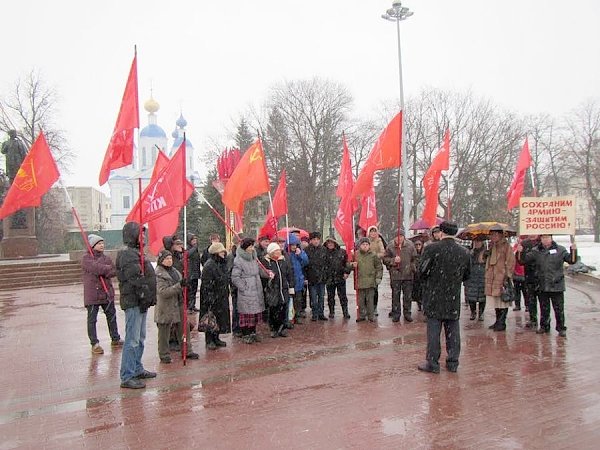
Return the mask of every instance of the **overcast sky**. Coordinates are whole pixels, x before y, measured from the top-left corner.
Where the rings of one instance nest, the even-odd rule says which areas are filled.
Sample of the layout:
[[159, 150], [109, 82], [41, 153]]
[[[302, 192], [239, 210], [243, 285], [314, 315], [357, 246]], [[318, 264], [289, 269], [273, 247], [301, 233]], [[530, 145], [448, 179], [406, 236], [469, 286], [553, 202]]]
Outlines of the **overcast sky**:
[[[0, 72], [0, 92], [6, 92], [18, 77], [36, 67], [59, 94], [57, 125], [65, 131], [69, 143], [78, 156], [71, 175], [66, 177], [69, 184], [96, 186], [100, 165], [113, 128], [134, 49], [137, 43], [140, 104], [150, 97], [150, 83], [161, 106], [157, 120], [169, 137], [181, 107], [188, 122], [188, 135], [198, 153], [216, 141], [229, 144], [227, 132], [249, 105], [261, 103], [273, 83], [316, 76], [330, 78], [347, 85], [355, 100], [354, 116], [370, 116], [381, 103], [398, 97], [398, 68], [395, 24], [380, 19], [392, 0], [215, 1], [113, 0], [94, 2], [75, 0], [16, 0], [2, 5], [3, 63]], [[402, 3], [415, 13], [401, 25], [405, 96], [411, 96], [424, 87], [471, 90], [517, 112], [563, 115], [587, 98], [600, 98], [600, 0], [510, 0], [499, 2], [479, 0], [407, 0]], [[141, 108], [141, 127], [147, 123], [146, 112]]]

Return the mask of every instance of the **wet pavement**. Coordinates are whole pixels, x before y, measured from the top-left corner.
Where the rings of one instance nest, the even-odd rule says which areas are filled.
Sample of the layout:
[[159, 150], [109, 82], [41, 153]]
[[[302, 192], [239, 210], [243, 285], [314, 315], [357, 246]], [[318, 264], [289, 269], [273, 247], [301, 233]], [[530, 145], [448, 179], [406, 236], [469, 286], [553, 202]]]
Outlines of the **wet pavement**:
[[[271, 339], [263, 326], [263, 343], [249, 346], [227, 334], [227, 349], [206, 353], [202, 334], [193, 333], [192, 341], [201, 358], [184, 366], [176, 356], [170, 365], [159, 364], [156, 327], [149, 317], [144, 366], [159, 373], [142, 391], [119, 389], [120, 350], [111, 348], [104, 316], [99, 313], [98, 332], [105, 354], [92, 356], [87, 338], [81, 285], [0, 292], [0, 358], [2, 362], [0, 397], [0, 448], [176, 448], [247, 449], [431, 448], [526, 449], [597, 448], [600, 437], [600, 361], [597, 357], [600, 338], [600, 288], [569, 279], [566, 306], [568, 339], [559, 338], [556, 332], [541, 336], [525, 329], [526, 312], [510, 312], [506, 334], [487, 330], [495, 311], [487, 310], [485, 322], [470, 322], [466, 308], [461, 317], [462, 351], [458, 373], [423, 374], [415, 369], [425, 354], [425, 326], [413, 305], [414, 323], [394, 323], [387, 317], [391, 303], [389, 287], [381, 286], [379, 322], [373, 324], [342, 320], [338, 305], [337, 319], [327, 322], [309, 322], [292, 330], [289, 338]], [[119, 328], [124, 331], [123, 312], [119, 309]]]

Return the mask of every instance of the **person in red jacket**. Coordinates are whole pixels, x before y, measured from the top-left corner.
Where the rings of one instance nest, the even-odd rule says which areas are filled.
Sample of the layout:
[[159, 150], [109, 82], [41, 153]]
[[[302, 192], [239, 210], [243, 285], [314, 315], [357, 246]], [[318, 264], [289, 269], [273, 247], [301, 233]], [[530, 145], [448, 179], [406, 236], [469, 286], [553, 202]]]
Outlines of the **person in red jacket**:
[[111, 279], [116, 276], [115, 266], [110, 257], [104, 254], [105, 243], [102, 237], [91, 233], [87, 239], [93, 254], [86, 253], [82, 259], [84, 294], [84, 304], [87, 310], [87, 330], [93, 354], [103, 354], [104, 350], [99, 343], [96, 326], [98, 312], [101, 306], [105, 314], [111, 339], [111, 346], [116, 347], [122, 346], [123, 342], [120, 338], [117, 325], [116, 312], [114, 301], [114, 290]]
[[[513, 282], [515, 290], [515, 305], [513, 311], [521, 311], [521, 296], [523, 296], [524, 303], [527, 310], [528, 304], [527, 294], [525, 288], [525, 266], [519, 262], [520, 261], [515, 257], [515, 265], [513, 277]], [[518, 246], [524, 238], [524, 236], [521, 236], [518, 241], [513, 247], [513, 250], [516, 254]]]

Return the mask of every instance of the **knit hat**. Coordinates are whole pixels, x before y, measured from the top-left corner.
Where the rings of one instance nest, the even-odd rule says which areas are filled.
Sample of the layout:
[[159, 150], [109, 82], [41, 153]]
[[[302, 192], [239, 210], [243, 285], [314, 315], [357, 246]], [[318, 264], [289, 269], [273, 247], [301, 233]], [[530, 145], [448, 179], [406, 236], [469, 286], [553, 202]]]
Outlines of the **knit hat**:
[[158, 255], [157, 262], [161, 266], [163, 262], [168, 256], [172, 256], [172, 253], [168, 250], [163, 249], [163, 250], [160, 251]]
[[431, 228], [431, 232], [433, 235], [433, 233], [441, 231], [440, 226], [435, 226]]
[[444, 221], [439, 225], [440, 231], [441, 231], [445, 234], [451, 236], [452, 236], [456, 235], [458, 231], [458, 227], [456, 223], [448, 221]]
[[255, 242], [254, 239], [250, 238], [244, 238], [241, 242], [240, 246], [242, 250], [246, 250], [248, 247], [253, 246]]
[[224, 246], [221, 242], [215, 242], [210, 245], [208, 249], [208, 252], [213, 255], [216, 254], [226, 251], [225, 247]]
[[311, 240], [316, 238], [321, 239], [322, 236], [320, 232], [316, 231], [314, 231], [309, 234], [309, 239]]
[[267, 248], [267, 254], [269, 254], [269, 255], [278, 250], [281, 250], [281, 248], [278, 243], [270, 243]]
[[365, 237], [359, 239], [358, 244], [359, 246], [363, 244], [363, 243], [367, 243], [370, 244], [370, 242], [369, 238]]
[[101, 236], [93, 234], [89, 234], [88, 237], [88, 242], [91, 248], [93, 249], [96, 244], [105, 240]]
[[405, 236], [405, 232], [403, 228], [401, 228], [397, 230], [397, 235], [400, 235]]

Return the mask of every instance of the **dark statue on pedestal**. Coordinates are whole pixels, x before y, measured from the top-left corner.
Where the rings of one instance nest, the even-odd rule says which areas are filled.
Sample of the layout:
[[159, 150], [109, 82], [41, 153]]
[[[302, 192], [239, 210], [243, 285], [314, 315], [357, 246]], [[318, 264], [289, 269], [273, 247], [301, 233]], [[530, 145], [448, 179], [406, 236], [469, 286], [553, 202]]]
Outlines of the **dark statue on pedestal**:
[[[35, 229], [35, 208], [27, 208], [20, 210], [3, 220], [3, 236], [0, 246], [0, 257], [7, 258], [11, 258], [32, 257], [38, 255], [38, 247]], [[16, 130], [8, 130], [9, 139], [2, 143], [1, 152], [5, 155], [6, 163], [6, 172], [3, 176], [4, 192], [6, 194], [13, 182], [27, 154], [27, 150], [24, 144], [18, 139]]]
[[[1, 151], [5, 156], [6, 162], [6, 174], [9, 179], [9, 186], [12, 184], [24, 159], [27, 154], [27, 150], [24, 144], [18, 139], [16, 130], [8, 130], [9, 139], [2, 144]], [[27, 220], [24, 211], [18, 211], [12, 215], [10, 227], [14, 229], [23, 229], [27, 227]]]

